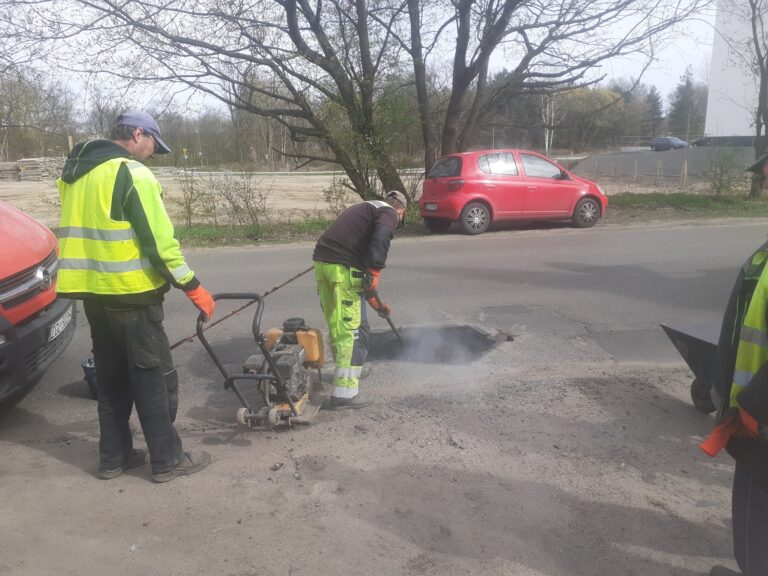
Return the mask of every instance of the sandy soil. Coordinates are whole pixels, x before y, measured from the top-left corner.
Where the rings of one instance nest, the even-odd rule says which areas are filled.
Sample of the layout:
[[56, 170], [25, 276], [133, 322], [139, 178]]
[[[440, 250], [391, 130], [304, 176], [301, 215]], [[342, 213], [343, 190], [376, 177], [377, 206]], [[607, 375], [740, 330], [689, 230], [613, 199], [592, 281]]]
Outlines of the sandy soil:
[[[332, 183], [332, 175], [304, 173], [301, 174], [279, 174], [261, 175], [253, 179], [253, 185], [269, 190], [267, 206], [270, 212], [270, 217], [277, 220], [301, 217], [302, 214], [319, 214], [327, 209], [322, 190]], [[50, 227], [56, 227], [59, 223], [59, 210], [58, 193], [55, 180], [34, 182], [18, 182], [0, 181], [0, 200], [5, 201], [31, 215]], [[181, 223], [181, 209], [180, 205], [181, 189], [179, 179], [161, 171], [158, 179], [164, 187], [167, 208], [174, 222]], [[204, 187], [208, 180], [204, 174], [196, 181]]]

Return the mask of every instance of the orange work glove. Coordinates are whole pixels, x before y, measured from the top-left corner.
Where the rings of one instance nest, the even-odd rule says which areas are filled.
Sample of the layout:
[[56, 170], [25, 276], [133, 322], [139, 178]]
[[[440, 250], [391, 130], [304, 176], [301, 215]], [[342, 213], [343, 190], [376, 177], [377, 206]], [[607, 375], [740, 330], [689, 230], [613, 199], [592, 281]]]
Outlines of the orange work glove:
[[389, 316], [391, 312], [391, 308], [387, 304], [383, 303], [376, 292], [374, 291], [372, 296], [368, 297], [367, 301], [372, 308], [377, 312], [380, 317], [385, 318]]
[[199, 286], [191, 290], [185, 291], [185, 293], [188, 297], [200, 311], [204, 313], [206, 321], [212, 318], [215, 308], [215, 302], [212, 296], [202, 285], [197, 285]]
[[369, 283], [368, 288], [372, 290], [377, 290], [379, 283], [379, 277], [381, 272], [379, 269], [375, 269], [371, 268], [368, 272]]
[[380, 270], [376, 269], [368, 269], [368, 270], [365, 276], [363, 288], [366, 299], [370, 299], [376, 294], [379, 282]]

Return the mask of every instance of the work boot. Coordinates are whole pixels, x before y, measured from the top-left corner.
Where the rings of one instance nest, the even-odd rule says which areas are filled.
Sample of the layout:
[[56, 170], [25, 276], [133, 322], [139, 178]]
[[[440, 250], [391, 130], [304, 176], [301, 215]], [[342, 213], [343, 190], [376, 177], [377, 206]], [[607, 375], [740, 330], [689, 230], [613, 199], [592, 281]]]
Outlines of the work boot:
[[343, 398], [331, 397], [328, 405], [328, 409], [335, 410], [353, 409], [362, 408], [371, 405], [374, 401], [361, 394], [359, 394], [352, 398]]
[[123, 465], [115, 468], [104, 468], [100, 467], [97, 473], [97, 478], [106, 480], [113, 479], [121, 475], [125, 469], [141, 466], [145, 463], [146, 453], [143, 449], [134, 449], [129, 457]]
[[175, 468], [163, 473], [152, 474], [153, 481], [159, 483], [167, 482], [174, 479], [179, 476], [190, 475], [200, 471], [209, 465], [211, 461], [211, 456], [206, 452], [200, 451], [198, 452], [184, 452], [180, 461]]
[[712, 568], [708, 576], [742, 576], [741, 572], [735, 571], [730, 569], [723, 566], [717, 565]]
[[359, 379], [362, 380], [367, 378], [371, 375], [372, 369], [370, 366], [363, 366], [361, 369], [361, 374], [360, 372]]

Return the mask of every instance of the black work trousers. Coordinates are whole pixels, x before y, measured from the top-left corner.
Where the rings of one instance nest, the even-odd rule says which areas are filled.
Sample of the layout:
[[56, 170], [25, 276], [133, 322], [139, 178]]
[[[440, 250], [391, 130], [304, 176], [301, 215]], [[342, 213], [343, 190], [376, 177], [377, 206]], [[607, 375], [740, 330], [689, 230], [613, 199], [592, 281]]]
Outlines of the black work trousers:
[[84, 309], [90, 324], [97, 380], [98, 410], [100, 429], [100, 465], [102, 469], [111, 469], [124, 465], [133, 448], [129, 419], [134, 405], [147, 443], [153, 474], [172, 470], [182, 458], [182, 444], [174, 425], [178, 403], [178, 376], [172, 362], [169, 343], [162, 324], [163, 316], [162, 303], [125, 309], [112, 308], [100, 301], [85, 299]]
[[768, 576], [768, 502], [768, 463], [766, 459], [767, 450], [754, 439], [738, 438], [739, 450], [737, 454], [732, 496], [732, 510], [734, 554], [743, 576]]

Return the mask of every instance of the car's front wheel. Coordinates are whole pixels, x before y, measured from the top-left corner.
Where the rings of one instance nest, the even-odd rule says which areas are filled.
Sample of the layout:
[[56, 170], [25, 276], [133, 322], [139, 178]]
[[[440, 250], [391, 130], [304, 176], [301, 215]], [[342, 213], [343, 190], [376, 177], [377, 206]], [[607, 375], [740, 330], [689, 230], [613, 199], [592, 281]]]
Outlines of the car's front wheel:
[[444, 233], [448, 231], [452, 223], [450, 219], [424, 217], [423, 220], [426, 227], [430, 232], [435, 233]]
[[460, 222], [462, 230], [469, 235], [475, 235], [485, 232], [489, 227], [491, 220], [491, 216], [490, 211], [487, 206], [479, 202], [471, 202], [464, 207], [460, 216]]
[[586, 228], [594, 226], [599, 219], [601, 210], [597, 201], [593, 198], [582, 198], [576, 205], [572, 217], [572, 221], [575, 226], [581, 228]]

